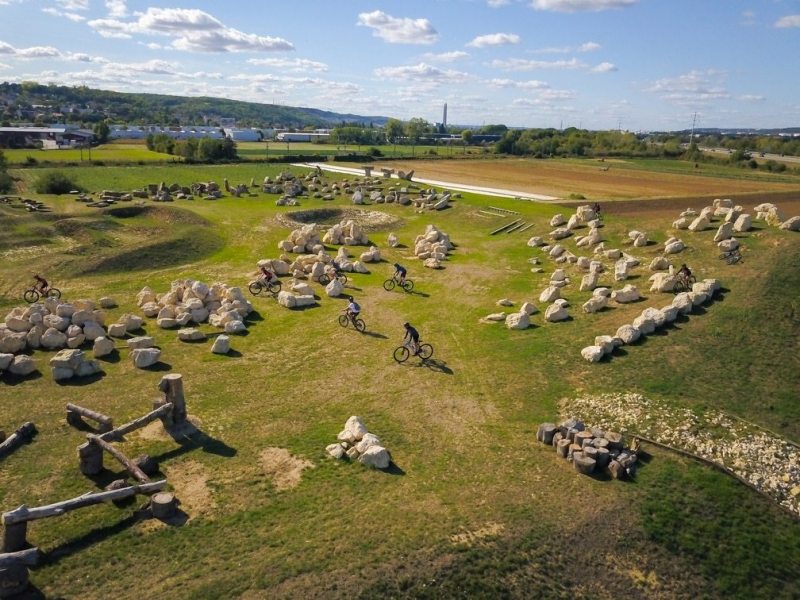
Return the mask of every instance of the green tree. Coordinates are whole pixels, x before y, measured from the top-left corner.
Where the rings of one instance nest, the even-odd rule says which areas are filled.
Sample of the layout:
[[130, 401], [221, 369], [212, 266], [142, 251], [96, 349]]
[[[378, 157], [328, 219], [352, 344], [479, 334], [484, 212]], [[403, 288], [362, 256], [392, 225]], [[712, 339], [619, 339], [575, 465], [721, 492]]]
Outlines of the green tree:
[[467, 146], [471, 143], [473, 138], [473, 134], [472, 130], [466, 129], [461, 132], [462, 141], [464, 148], [464, 153], [467, 154]]
[[98, 144], [104, 144], [108, 141], [110, 130], [108, 123], [104, 120], [97, 123], [93, 128], [94, 137]]
[[424, 119], [415, 117], [415, 118], [410, 119], [405, 128], [405, 133], [412, 145], [412, 155], [415, 155], [415, 147], [426, 133], [430, 132], [431, 126], [429, 122]]

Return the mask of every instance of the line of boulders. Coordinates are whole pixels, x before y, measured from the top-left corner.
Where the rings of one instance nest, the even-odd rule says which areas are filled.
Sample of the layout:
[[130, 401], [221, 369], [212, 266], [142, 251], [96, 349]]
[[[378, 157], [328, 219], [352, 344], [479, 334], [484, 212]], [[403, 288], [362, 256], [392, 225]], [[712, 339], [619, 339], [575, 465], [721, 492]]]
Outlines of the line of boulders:
[[338, 442], [327, 446], [326, 451], [331, 458], [343, 460], [347, 459], [356, 460], [366, 466], [379, 469], [387, 469], [391, 463], [391, 456], [388, 450], [382, 446], [379, 437], [369, 432], [361, 418], [357, 416], [351, 416], [344, 425], [344, 429], [337, 435]]
[[423, 266], [434, 269], [441, 268], [441, 262], [447, 259], [448, 253], [455, 248], [450, 239], [449, 235], [439, 230], [435, 225], [427, 225], [424, 233], [416, 237], [414, 243], [414, 255], [421, 260], [423, 260]]
[[[597, 428], [587, 429], [584, 423], [574, 418], [570, 418], [557, 425], [550, 423], [544, 423], [539, 426], [537, 432], [537, 440], [554, 448], [558, 456], [572, 462], [576, 471], [586, 475], [602, 472], [606, 472], [614, 479], [634, 478], [638, 462], [637, 448], [626, 448], [622, 434]], [[634, 446], [639, 445], [634, 440]]]
[[[532, 302], [523, 302], [518, 311], [507, 314], [504, 311], [490, 314], [480, 319], [479, 322], [484, 323], [492, 323], [505, 322], [507, 328], [512, 329], [521, 330], [528, 329], [531, 325], [530, 317], [539, 312], [538, 307]], [[512, 307], [516, 304], [512, 300], [505, 298], [497, 302], [497, 306]]]
[[369, 245], [369, 236], [362, 226], [352, 219], [344, 219], [339, 223], [334, 225], [327, 230], [322, 239], [323, 244], [342, 245]]
[[679, 315], [689, 315], [695, 306], [701, 305], [712, 299], [722, 286], [717, 279], [706, 279], [693, 284], [692, 291], [680, 293], [675, 296], [670, 304], [659, 309], [651, 307], [644, 309], [640, 315], [634, 319], [632, 323], [623, 325], [618, 328], [614, 336], [605, 335], [597, 336], [593, 345], [582, 348], [581, 353], [583, 358], [592, 363], [599, 362], [604, 356], [609, 355], [618, 347], [636, 342], [640, 337], [648, 335], [661, 328], [675, 321]]
[[187, 279], [172, 282], [170, 290], [162, 294], [158, 294], [148, 287], [143, 288], [137, 295], [137, 304], [148, 318], [156, 317], [159, 328], [170, 329], [186, 326], [190, 323], [200, 324], [206, 322], [215, 327], [224, 329], [225, 333], [242, 333], [246, 330], [245, 319], [253, 311], [253, 306], [238, 287], [230, 287], [223, 283], [216, 283], [210, 286], [200, 281]]

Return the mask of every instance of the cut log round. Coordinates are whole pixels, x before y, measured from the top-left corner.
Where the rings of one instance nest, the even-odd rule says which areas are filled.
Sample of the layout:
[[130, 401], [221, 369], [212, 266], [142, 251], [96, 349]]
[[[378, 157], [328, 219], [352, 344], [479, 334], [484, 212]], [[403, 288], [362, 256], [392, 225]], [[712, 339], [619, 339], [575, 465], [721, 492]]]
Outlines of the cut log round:
[[605, 434], [605, 439], [608, 440], [608, 445], [609, 449], [616, 449], [620, 450], [623, 446], [623, 438], [622, 434], [616, 432], [608, 431]]
[[171, 517], [175, 512], [177, 504], [175, 496], [170, 492], [159, 492], [151, 497], [151, 510], [154, 517], [160, 519], [165, 519]]
[[92, 434], [87, 434], [87, 437], [92, 444], [95, 444], [110, 454], [123, 465], [131, 476], [141, 483], [145, 483], [149, 482], [149, 478], [137, 465], [111, 444], [105, 441], [99, 436]]
[[603, 469], [607, 467], [611, 458], [608, 449], [602, 447], [600, 448], [596, 448], [596, 453], [597, 469]]
[[173, 407], [170, 424], [178, 424], [183, 423], [186, 419], [187, 415], [185, 399], [183, 388], [182, 374], [172, 373], [163, 377], [158, 385], [159, 390], [163, 392], [165, 396], [165, 400], [173, 405]]
[[568, 454], [568, 450], [571, 444], [568, 438], [563, 438], [557, 443], [556, 450], [558, 456], [562, 458], [567, 458]]
[[20, 594], [26, 590], [29, 584], [29, 572], [27, 567], [22, 565], [15, 565], [0, 569], [0, 598], [11, 598]]
[[567, 457], [569, 458], [573, 458], [574, 454], [581, 451], [581, 447], [577, 444], [573, 443], [571, 443], [568, 448]]
[[153, 458], [146, 454], [139, 456], [135, 458], [133, 462], [148, 476], [153, 476], [158, 472], [159, 466], [158, 462]]
[[0, 553], [0, 568], [6, 568], [10, 566], [24, 565], [27, 566], [35, 566], [38, 562], [40, 554], [38, 548], [34, 547], [22, 551], [7, 553]]
[[37, 432], [35, 425], [31, 422], [26, 422], [13, 433], [0, 443], [0, 458], [13, 451], [17, 446], [30, 441]]
[[584, 457], [590, 458], [597, 461], [597, 449], [590, 445], [585, 445], [582, 449], [582, 453]]
[[82, 423], [82, 417], [88, 418], [98, 422], [100, 432], [106, 432], [113, 429], [113, 419], [105, 415], [87, 408], [69, 403], [66, 405], [67, 415], [67, 422], [74, 426], [80, 426]]
[[582, 447], [588, 442], [589, 444], [593, 437], [591, 433], [587, 431], [580, 431], [575, 434], [573, 442], [574, 443]]
[[547, 444], [551, 444], [554, 435], [557, 430], [556, 425], [551, 423], [544, 423], [539, 426], [537, 433], [537, 439], [541, 442]]
[[614, 479], [620, 479], [624, 478], [625, 471], [623, 466], [619, 462], [615, 460], [610, 460], [608, 467], [609, 472]]
[[78, 447], [79, 463], [80, 472], [88, 476], [93, 476], [98, 474], [103, 471], [104, 467], [103, 462], [103, 453], [102, 448], [90, 442], [86, 442]]
[[587, 475], [591, 474], [594, 470], [597, 462], [592, 458], [587, 457], [583, 452], [575, 452], [573, 455], [573, 462], [575, 470], [582, 474]]
[[556, 447], [559, 441], [563, 439], [564, 439], [563, 435], [560, 431], [556, 431], [554, 435], [551, 443], [553, 447]]
[[595, 448], [608, 448], [609, 444], [609, 442], [607, 439], [598, 437], [594, 439], [592, 443]]

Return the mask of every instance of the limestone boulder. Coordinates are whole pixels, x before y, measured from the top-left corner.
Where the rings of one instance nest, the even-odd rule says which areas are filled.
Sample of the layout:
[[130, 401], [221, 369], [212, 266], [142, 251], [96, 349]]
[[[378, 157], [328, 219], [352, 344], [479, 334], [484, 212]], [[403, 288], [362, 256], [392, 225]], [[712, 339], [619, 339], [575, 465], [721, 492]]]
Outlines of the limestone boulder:
[[99, 304], [101, 308], [106, 309], [117, 308], [117, 302], [113, 298], [109, 297], [101, 297], [99, 300]]
[[551, 285], [541, 292], [539, 297], [539, 301], [543, 303], [549, 303], [561, 297], [560, 292], [560, 288], [556, 286]]
[[242, 320], [233, 320], [225, 323], [224, 326], [224, 330], [226, 334], [240, 334], [246, 332], [246, 327]]
[[326, 446], [326, 453], [333, 458], [339, 460], [344, 459], [345, 455], [345, 450], [341, 444], [342, 443], [336, 443]]
[[713, 239], [714, 242], [719, 242], [728, 239], [732, 237], [734, 231], [733, 224], [727, 222], [720, 225]]
[[672, 228], [682, 230], [688, 229], [689, 225], [693, 222], [689, 217], [681, 217], [672, 223]]
[[555, 240], [559, 240], [564, 239], [573, 235], [573, 232], [565, 227], [561, 228], [558, 228], [550, 232], [549, 236]]
[[599, 282], [599, 273], [595, 272], [586, 273], [582, 278], [580, 286], [580, 291], [592, 291], [598, 286]]
[[73, 371], [77, 369], [80, 364], [84, 359], [84, 355], [83, 351], [76, 349], [60, 350], [55, 356], [50, 359], [49, 363], [52, 368], [65, 368]]
[[692, 299], [687, 292], [683, 292], [678, 294], [673, 298], [672, 305], [677, 308], [679, 314], [684, 315], [691, 313], [693, 306]]
[[106, 337], [99, 337], [94, 340], [93, 349], [93, 354], [95, 358], [99, 358], [111, 354], [115, 348], [114, 341]]
[[591, 363], [599, 362], [605, 353], [602, 347], [595, 345], [585, 347], [581, 351], [581, 356], [586, 360]]
[[492, 313], [483, 317], [480, 321], [485, 323], [500, 322], [504, 322], [507, 316], [505, 312], [499, 312], [497, 313]]
[[651, 282], [650, 292], [660, 292], [664, 293], [673, 291], [678, 279], [677, 276], [669, 273], [657, 273], [648, 278]]
[[174, 318], [165, 317], [163, 318], [157, 318], [157, 327], [164, 329], [173, 329], [179, 326], [178, 321]]
[[295, 282], [291, 287], [291, 291], [299, 295], [309, 295], [314, 296], [314, 291], [312, 287], [308, 284], [304, 282]]
[[665, 244], [664, 253], [667, 254], [676, 254], [682, 252], [686, 246], [682, 240], [674, 240]]
[[9, 373], [22, 377], [30, 375], [36, 371], [36, 365], [33, 359], [26, 355], [16, 355], [7, 369]]
[[140, 349], [151, 348], [155, 346], [155, 342], [153, 337], [147, 336], [139, 336], [127, 340], [127, 345], [131, 350]]
[[567, 222], [563, 215], [559, 213], [553, 216], [550, 221], [550, 227], [559, 227], [563, 225]]
[[161, 353], [160, 349], [154, 348], [140, 348], [132, 351], [131, 356], [134, 366], [141, 369], [152, 366], [159, 362]]
[[670, 264], [668, 259], [665, 257], [654, 257], [649, 266], [649, 271], [663, 271], [669, 269]]
[[520, 308], [520, 312], [523, 312], [529, 315], [533, 315], [539, 312], [538, 306], [537, 308], [534, 303], [530, 302], [524, 302]]
[[505, 321], [507, 329], [515, 329], [522, 330], [530, 327], [530, 317], [527, 313], [521, 312], [512, 313], [507, 316]]
[[654, 332], [656, 328], [655, 322], [651, 319], [642, 315], [640, 315], [633, 320], [632, 325], [638, 329], [642, 335], [648, 335]]
[[785, 230], [796, 232], [800, 231], [800, 216], [794, 216], [783, 222], [779, 226], [780, 229]]
[[689, 231], [697, 232], [705, 230], [710, 224], [710, 220], [705, 216], [701, 214], [701, 215], [694, 219], [688, 227]]
[[127, 334], [127, 326], [123, 323], [110, 324], [108, 328], [107, 335], [111, 337], [122, 338]]
[[722, 252], [729, 252], [739, 248], [740, 242], [735, 238], [731, 238], [719, 242], [718, 246]]
[[188, 342], [202, 341], [207, 339], [206, 334], [200, 330], [195, 328], [185, 328], [179, 330], [177, 336], [178, 340]]
[[368, 432], [368, 430], [360, 417], [353, 415], [346, 422], [343, 431], [339, 434], [338, 439], [353, 444], [361, 440]]
[[621, 304], [633, 302], [640, 300], [641, 296], [636, 286], [629, 284], [620, 289], [613, 291], [611, 294], [611, 298], [616, 302]]
[[328, 297], [338, 297], [342, 294], [344, 290], [344, 286], [338, 279], [334, 279], [327, 284], [325, 288], [325, 292]]
[[230, 350], [230, 338], [226, 335], [218, 335], [211, 347], [211, 352], [217, 354], [227, 354]]
[[597, 312], [607, 307], [608, 303], [608, 297], [604, 296], [593, 296], [582, 305], [582, 309], [585, 313], [589, 314]]
[[286, 291], [281, 291], [278, 295], [277, 300], [278, 304], [287, 308], [294, 308], [296, 305], [296, 296], [290, 292]]
[[387, 469], [391, 463], [391, 458], [387, 449], [381, 446], [375, 445], [366, 449], [366, 451], [358, 456], [358, 461], [368, 467], [379, 469]]
[[614, 336], [621, 339], [624, 344], [631, 344], [636, 342], [641, 336], [641, 331], [633, 325], [627, 324], [619, 327]]
[[538, 247], [546, 245], [542, 237], [538, 236], [534, 236], [530, 238], [529, 239], [526, 244], [529, 247]]
[[14, 355], [10, 353], [0, 353], [0, 373], [8, 369], [14, 359]]
[[59, 349], [65, 347], [67, 340], [67, 336], [63, 333], [52, 327], [46, 330], [42, 336], [40, 342], [42, 347], [48, 349]]
[[736, 220], [733, 225], [733, 230], [736, 232], [745, 232], [749, 231], [752, 227], [752, 219], [751, 215], [747, 214], [741, 214]]
[[509, 307], [514, 306], [514, 302], [508, 298], [504, 298], [499, 300], [496, 303], [497, 306]]
[[544, 316], [545, 320], [549, 322], [559, 322], [568, 319], [569, 315], [565, 303], [557, 301], [546, 308]]

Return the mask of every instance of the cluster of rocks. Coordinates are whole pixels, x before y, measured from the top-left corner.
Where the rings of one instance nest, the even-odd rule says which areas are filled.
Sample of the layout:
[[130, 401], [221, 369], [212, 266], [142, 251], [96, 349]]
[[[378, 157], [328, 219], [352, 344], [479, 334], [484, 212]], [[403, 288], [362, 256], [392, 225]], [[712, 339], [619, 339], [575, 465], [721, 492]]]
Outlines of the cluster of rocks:
[[[264, 178], [261, 188], [264, 193], [275, 194], [282, 194], [282, 197], [275, 203], [279, 206], [289, 204], [288, 200], [304, 195], [305, 191], [304, 183], [290, 172], [285, 171], [277, 175], [274, 180], [268, 176]], [[314, 178], [314, 175], [310, 174], [306, 177], [310, 180]]]
[[230, 287], [222, 283], [216, 283], [210, 286], [200, 281], [187, 279], [172, 282], [170, 290], [162, 294], [158, 294], [148, 287], [143, 288], [137, 295], [137, 304], [146, 316], [157, 319], [157, 325], [163, 329], [172, 329], [186, 326], [190, 323], [200, 324], [206, 322], [215, 327], [224, 329], [225, 333], [241, 333], [246, 330], [245, 319], [252, 311], [253, 307], [238, 287]]
[[800, 447], [754, 425], [718, 411], [709, 410], [703, 411], [677, 407], [633, 393], [618, 393], [595, 396], [585, 396], [562, 400], [562, 414], [580, 414], [596, 423], [600, 428], [633, 433], [702, 458], [727, 470], [796, 515], [800, 516]]
[[586, 226], [590, 226], [590, 232], [578, 242], [582, 242], [584, 238], [596, 239], [596, 242], [591, 241], [587, 241], [579, 245], [587, 247], [601, 241], [598, 229], [603, 225], [590, 205], [577, 206], [576, 212], [567, 219], [563, 214], [557, 214], [552, 217], [550, 221], [550, 226], [556, 228], [548, 235], [555, 240], [560, 240], [572, 236], [575, 229]]
[[792, 231], [800, 231], [800, 216], [795, 216], [788, 219], [785, 219], [783, 214], [776, 205], [769, 203], [762, 203], [754, 208], [756, 215], [756, 219], [763, 220], [769, 225], [778, 227], [781, 229]]
[[326, 447], [326, 452], [334, 459], [345, 459], [356, 460], [366, 466], [379, 469], [387, 469], [391, 463], [391, 456], [388, 450], [382, 446], [379, 438], [368, 431], [361, 418], [357, 416], [351, 416], [344, 425], [344, 429], [337, 435], [338, 443], [331, 444]]
[[414, 255], [421, 260], [423, 260], [423, 265], [428, 268], [436, 269], [441, 268], [441, 262], [446, 260], [448, 254], [454, 247], [450, 240], [449, 235], [441, 231], [433, 225], [427, 225], [424, 233], [416, 237], [414, 243]]
[[329, 228], [322, 238], [323, 244], [340, 245], [369, 245], [369, 239], [367, 232], [355, 221], [350, 219], [345, 219]]
[[291, 286], [291, 291], [287, 290], [283, 290], [278, 293], [277, 299], [278, 305], [288, 308], [300, 308], [315, 305], [317, 302], [315, 293], [313, 289], [308, 283], [301, 281], [295, 281]]
[[581, 356], [588, 361], [594, 363], [599, 362], [604, 356], [609, 355], [618, 347], [636, 342], [640, 337], [648, 335], [661, 328], [675, 321], [679, 315], [689, 315], [692, 311], [694, 306], [699, 306], [711, 300], [721, 287], [719, 281], [715, 279], [707, 279], [693, 284], [692, 291], [678, 294], [674, 297], [671, 303], [659, 309], [650, 307], [643, 310], [639, 316], [635, 318], [631, 324], [626, 324], [619, 327], [613, 336], [605, 335], [597, 336], [593, 345], [581, 349]]
[[288, 238], [278, 243], [278, 249], [284, 252], [297, 254], [312, 253], [317, 253], [325, 249], [318, 232], [316, 224], [306, 224], [299, 228], [291, 231]]
[[[513, 329], [523, 330], [531, 327], [531, 322], [530, 317], [540, 311], [537, 306], [531, 302], [523, 302], [518, 311], [507, 314], [504, 311], [490, 314], [479, 320], [483, 323], [494, 323], [505, 322], [507, 329]], [[497, 302], [497, 306], [512, 307], [516, 304], [512, 300], [505, 298]]]
[[94, 375], [101, 372], [101, 368], [98, 361], [88, 359], [83, 351], [79, 349], [65, 349], [60, 351], [49, 361], [51, 368], [52, 376], [55, 381], [62, 381], [70, 379], [74, 377], [85, 377]]
[[622, 434], [597, 427], [587, 429], [584, 423], [574, 418], [570, 418], [557, 425], [550, 423], [544, 423], [539, 426], [537, 432], [537, 440], [554, 448], [558, 456], [572, 462], [576, 471], [586, 475], [603, 472], [607, 473], [614, 479], [634, 478], [638, 462], [638, 441], [634, 439], [633, 448], [625, 448]]

